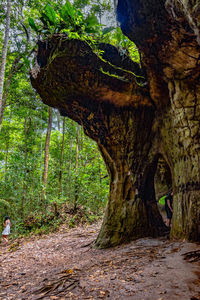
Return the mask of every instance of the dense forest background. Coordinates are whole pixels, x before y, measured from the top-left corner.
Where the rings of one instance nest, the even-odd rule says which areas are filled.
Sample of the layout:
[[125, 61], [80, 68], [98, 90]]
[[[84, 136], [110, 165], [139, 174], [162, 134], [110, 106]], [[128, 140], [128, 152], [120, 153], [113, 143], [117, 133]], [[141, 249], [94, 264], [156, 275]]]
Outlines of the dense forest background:
[[[1, 1], [0, 8], [1, 31], [0, 36], [1, 79], [2, 89], [0, 99], [0, 206], [1, 230], [4, 215], [10, 215], [13, 225], [13, 234], [25, 233], [34, 224], [41, 227], [50, 220], [57, 224], [55, 218], [59, 206], [68, 205], [74, 211], [81, 206], [86, 212], [86, 216], [91, 220], [102, 213], [107, 201], [109, 179], [106, 168], [95, 143], [84, 134], [82, 128], [74, 122], [67, 118], [61, 117], [58, 111], [44, 105], [30, 84], [29, 75], [30, 69], [34, 63], [34, 54], [37, 50], [36, 44], [39, 39], [58, 32], [71, 34], [71, 38], [87, 38], [94, 47], [97, 41], [110, 42], [125, 51], [132, 49], [132, 55], [138, 60], [138, 54], [133, 43], [123, 36], [114, 17], [114, 1], [72, 1], [74, 3], [58, 1]], [[61, 15], [61, 8], [66, 17], [65, 22], [59, 20], [60, 24], [64, 22], [65, 26], [58, 28], [58, 19]]]

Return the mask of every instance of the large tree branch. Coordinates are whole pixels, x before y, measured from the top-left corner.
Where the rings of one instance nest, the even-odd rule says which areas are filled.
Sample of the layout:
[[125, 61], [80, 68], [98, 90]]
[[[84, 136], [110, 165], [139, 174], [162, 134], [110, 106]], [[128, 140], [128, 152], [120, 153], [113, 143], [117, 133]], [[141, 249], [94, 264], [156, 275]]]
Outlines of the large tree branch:
[[[39, 46], [36, 66], [31, 73], [31, 79], [33, 87], [38, 91], [45, 103], [51, 106], [59, 108], [61, 112], [68, 114], [68, 110], [72, 113], [72, 107], [84, 107], [95, 113], [100, 103], [111, 105], [117, 107], [124, 107], [152, 106], [147, 86], [141, 86], [145, 79], [138, 65], [134, 63], [130, 63], [129, 71], [126, 63], [126, 70], [124, 69], [123, 60], [116, 50], [110, 62], [98, 57], [87, 43], [79, 40], [68, 40], [62, 36], [54, 36], [49, 42], [39, 42]], [[105, 50], [104, 57], [108, 57]], [[117, 49], [111, 46], [110, 50]], [[113, 64], [117, 61], [117, 66]]]

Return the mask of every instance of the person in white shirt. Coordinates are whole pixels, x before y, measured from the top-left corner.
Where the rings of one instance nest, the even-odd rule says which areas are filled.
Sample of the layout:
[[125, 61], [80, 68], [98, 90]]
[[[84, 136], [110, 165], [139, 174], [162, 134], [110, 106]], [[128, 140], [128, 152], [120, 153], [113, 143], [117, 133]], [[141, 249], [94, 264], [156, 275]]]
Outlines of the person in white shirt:
[[4, 229], [2, 233], [2, 237], [3, 243], [4, 241], [7, 245], [8, 241], [8, 236], [10, 235], [10, 231], [11, 223], [10, 218], [7, 216], [6, 216], [3, 224], [5, 228]]

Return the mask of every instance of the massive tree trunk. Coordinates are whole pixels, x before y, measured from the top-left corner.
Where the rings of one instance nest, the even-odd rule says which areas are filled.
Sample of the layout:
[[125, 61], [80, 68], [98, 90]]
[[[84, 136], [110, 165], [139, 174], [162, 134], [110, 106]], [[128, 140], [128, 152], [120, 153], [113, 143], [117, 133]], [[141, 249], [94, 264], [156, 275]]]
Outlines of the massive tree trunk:
[[99, 144], [99, 148], [106, 163], [110, 177], [110, 193], [109, 200], [101, 230], [95, 244], [100, 247], [104, 247], [113, 246], [126, 241], [146, 236], [157, 236], [164, 233], [166, 229], [157, 208], [155, 197], [154, 184], [154, 175], [156, 171], [157, 163], [157, 157], [151, 149], [153, 136], [154, 134], [152, 129], [154, 112], [153, 108], [131, 110], [130, 108], [117, 111], [106, 117], [105, 124], [109, 131], [106, 137], [106, 145]]
[[[200, 130], [199, 126], [200, 114], [200, 99], [199, 95], [200, 89], [200, 85], [193, 76], [189, 75], [189, 78], [185, 79], [183, 78], [174, 80], [169, 83], [171, 106], [168, 112], [163, 119], [163, 125], [161, 133], [163, 148], [167, 157], [171, 162], [173, 174], [174, 205], [174, 214], [171, 235], [177, 238], [185, 238], [189, 240], [200, 240], [200, 155]], [[197, 89], [199, 89], [198, 95], [197, 93]]]
[[[107, 166], [110, 177], [110, 194], [107, 208], [101, 230], [97, 239], [96, 246], [105, 247], [116, 245], [122, 242], [145, 236], [156, 236], [163, 233], [166, 229], [158, 210], [155, 199], [154, 181], [158, 160], [160, 156], [164, 158], [171, 171], [171, 177], [174, 194], [174, 210], [172, 236], [196, 241], [200, 239], [200, 167], [199, 163], [200, 133], [199, 117], [200, 113], [199, 54], [200, 50], [197, 32], [198, 27], [193, 18], [198, 11], [191, 6], [188, 10], [190, 17], [185, 13], [186, 1], [172, 1], [124, 0], [118, 0], [118, 17], [125, 34], [135, 42], [142, 53], [142, 69], [128, 58], [122, 59], [116, 49], [110, 45], [98, 45], [104, 51], [103, 60], [96, 56], [86, 43], [75, 40], [67, 40], [61, 36], [55, 36], [47, 42], [39, 42], [39, 48], [36, 66], [32, 71], [32, 83], [41, 96], [45, 103], [59, 109], [62, 114], [68, 116], [83, 126], [85, 133], [96, 141]], [[137, 84], [141, 75], [145, 78]]]
[[172, 182], [174, 194], [174, 212], [171, 236], [181, 238], [185, 238], [191, 240], [200, 240], [200, 162], [199, 158], [200, 148], [200, 127], [199, 123], [200, 115], [200, 36], [199, 31], [200, 25], [199, 21], [200, 16], [199, 12], [200, 5], [199, 1], [171, 0], [160, 2], [156, 0], [150, 2], [134, 0], [132, 1], [125, 1], [119, 0], [118, 11], [118, 16], [121, 23], [122, 29], [137, 45], [143, 53], [143, 61], [147, 71], [148, 80], [150, 84], [150, 93], [160, 115], [160, 137], [161, 151], [163, 155], [169, 163], [172, 173]]
[[[156, 206], [154, 186], [154, 177], [158, 157], [153, 145], [157, 144], [157, 134], [154, 128], [155, 108], [151, 101], [147, 88], [139, 86], [131, 72], [116, 68], [98, 58], [84, 42], [76, 41], [65, 41], [60, 53], [57, 47], [58, 55], [47, 68], [41, 68], [38, 74], [38, 65], [33, 71], [32, 83], [39, 92], [44, 102], [51, 100], [51, 105], [59, 108], [62, 114], [67, 115], [83, 126], [85, 133], [96, 141], [107, 166], [110, 177], [110, 193], [108, 205], [100, 233], [96, 245], [100, 247], [106, 247], [116, 245], [122, 242], [148, 235], [155, 236], [162, 234], [166, 229]], [[49, 44], [50, 48], [46, 50], [46, 46], [42, 43], [39, 51], [48, 51], [37, 57], [40, 65], [45, 63], [45, 58], [58, 41], [56, 35]], [[119, 62], [123, 67], [124, 62], [114, 47], [108, 46], [114, 53], [115, 62]], [[130, 61], [129, 68], [140, 76], [142, 72], [138, 66]], [[120, 77], [108, 75], [101, 71], [102, 68], [116, 74]], [[63, 90], [63, 84], [68, 89], [67, 95]], [[55, 78], [52, 77], [50, 69], [54, 69]], [[62, 72], [59, 71], [62, 65]]]

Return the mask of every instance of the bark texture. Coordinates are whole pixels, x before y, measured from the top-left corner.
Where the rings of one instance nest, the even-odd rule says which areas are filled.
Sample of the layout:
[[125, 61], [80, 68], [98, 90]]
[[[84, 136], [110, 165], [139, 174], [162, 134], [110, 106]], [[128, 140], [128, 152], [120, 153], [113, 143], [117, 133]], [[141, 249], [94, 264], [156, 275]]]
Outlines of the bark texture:
[[[61, 146], [60, 161], [59, 179], [59, 194], [58, 192], [59, 197], [61, 196], [62, 192], [62, 185], [63, 169], [63, 161], [64, 151], [65, 135], [65, 119], [63, 116], [62, 129], [62, 141]], [[58, 127], [59, 129], [59, 126]]]
[[0, 113], [2, 110], [2, 105], [5, 103], [2, 103], [3, 91], [4, 80], [5, 70], [6, 61], [8, 46], [9, 33], [10, 27], [10, 17], [11, 5], [11, 1], [9, 0], [7, 0], [7, 8], [6, 23], [5, 32], [4, 43], [2, 51], [1, 63], [0, 72]]
[[42, 180], [43, 186], [41, 194], [41, 205], [44, 209], [46, 206], [46, 191], [48, 175], [49, 154], [49, 152], [50, 142], [52, 126], [53, 116], [53, 110], [50, 106], [49, 108], [48, 126], [47, 130], [45, 144], [44, 162], [43, 178]]
[[[64, 37], [58, 35], [47, 41], [39, 42], [39, 47], [36, 65], [31, 74], [32, 83], [41, 96], [44, 103], [59, 109], [62, 114], [68, 116], [83, 126], [86, 134], [96, 141], [107, 166], [110, 177], [110, 196], [102, 227], [96, 242], [97, 247], [108, 247], [140, 237], [149, 236], [156, 236], [163, 233], [166, 229], [158, 210], [155, 199], [154, 179], [159, 158], [163, 158], [169, 167], [174, 195], [174, 210], [172, 236], [196, 241], [200, 239], [200, 161], [199, 157], [200, 149], [200, 89], [199, 78], [200, 60], [197, 30], [182, 5], [184, 1], [132, 0], [119, 0], [117, 12], [119, 21], [125, 34], [136, 43], [143, 55], [142, 68], [130, 61], [128, 57], [124, 60], [113, 46], [102, 44], [98, 46], [104, 50], [104, 60], [100, 59], [85, 42], [74, 40], [68, 40]], [[194, 11], [191, 4], [191, 13], [194, 17]]]
[[159, 122], [160, 146], [160, 151], [166, 159], [169, 164], [172, 174], [172, 181], [174, 193], [174, 208], [173, 225], [171, 235], [174, 237], [183, 238], [200, 241], [200, 162], [199, 158], [200, 150], [200, 63], [199, 31], [200, 25], [200, 6], [199, 1], [180, 0], [156, 1], [135, 1], [119, 1], [118, 10], [118, 15], [123, 31], [135, 42], [144, 55], [144, 66], [146, 67], [151, 96], [157, 108], [157, 121]]

